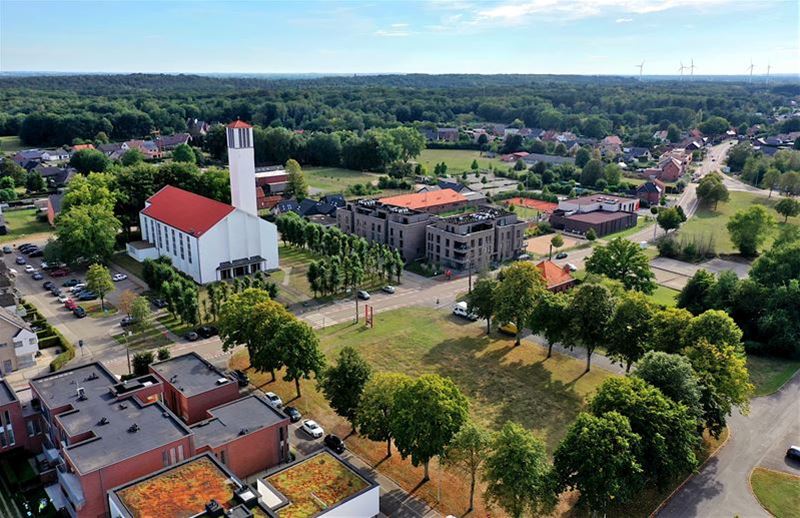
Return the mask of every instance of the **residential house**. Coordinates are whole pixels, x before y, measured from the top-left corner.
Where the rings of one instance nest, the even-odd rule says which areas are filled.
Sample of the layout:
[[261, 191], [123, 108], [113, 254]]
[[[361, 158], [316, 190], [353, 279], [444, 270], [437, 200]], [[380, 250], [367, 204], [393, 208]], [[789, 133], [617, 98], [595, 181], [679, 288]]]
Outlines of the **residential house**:
[[614, 156], [618, 155], [622, 153], [622, 141], [619, 136], [613, 135], [609, 135], [600, 141], [598, 148], [600, 151], [602, 156], [607, 157]]
[[123, 142], [119, 143], [114, 143], [100, 144], [97, 149], [99, 150], [109, 157], [112, 157], [112, 155], [118, 155], [122, 154], [130, 148], [127, 142]]
[[70, 159], [70, 152], [63, 148], [59, 148], [54, 150], [44, 150], [42, 154], [42, 160], [48, 162], [64, 161]]
[[637, 187], [636, 191], [636, 195], [638, 199], [651, 205], [657, 205], [666, 193], [665, 185], [661, 180], [655, 179], [651, 179]]
[[189, 132], [193, 137], [204, 136], [207, 134], [210, 129], [210, 125], [206, 122], [202, 120], [195, 118], [188, 118], [187, 121], [187, 128]]
[[623, 149], [624, 155], [623, 159], [627, 162], [642, 161], [648, 161], [652, 159], [652, 156], [649, 149], [644, 147], [631, 147]]
[[55, 226], [55, 221], [57, 217], [60, 213], [62, 208], [64, 193], [56, 193], [55, 194], [49, 195], [47, 199], [47, 217], [48, 221], [51, 226]]
[[74, 168], [68, 166], [64, 167], [47, 166], [43, 165], [39, 165], [32, 170], [37, 173], [45, 180], [48, 187], [51, 188], [60, 188], [67, 185], [77, 172]]
[[453, 128], [450, 127], [446, 128], [437, 128], [437, 141], [457, 142], [459, 139], [459, 132], [458, 128]]
[[35, 365], [35, 355], [39, 352], [38, 337], [28, 324], [14, 312], [4, 309], [0, 309], [0, 373], [7, 374], [20, 369]]
[[88, 144], [77, 144], [71, 147], [71, 153], [73, 154], [78, 151], [84, 150], [95, 149], [94, 145], [90, 143], [86, 143]]
[[179, 133], [160, 137], [156, 140], [156, 145], [161, 152], [171, 151], [182, 144], [189, 144], [193, 137], [188, 133]]
[[24, 447], [28, 436], [23, 415], [22, 406], [19, 398], [14, 390], [6, 380], [0, 377], [0, 455], [11, 450]]
[[[163, 157], [163, 153], [155, 141], [148, 140], [138, 140], [134, 139], [126, 142], [125, 143], [129, 149], [135, 149], [142, 153], [146, 159], [154, 159]], [[121, 150], [117, 150], [118, 153]]]
[[528, 157], [530, 153], [523, 151], [519, 151], [512, 153], [506, 154], [501, 156], [501, 161], [505, 162], [514, 163], [518, 160], [523, 160]]
[[522, 159], [526, 166], [529, 167], [534, 165], [539, 162], [543, 162], [547, 164], [555, 165], [566, 164], [575, 164], [575, 159], [571, 156], [565, 156], [551, 155], [536, 153], [527, 153]]
[[577, 281], [572, 275], [569, 266], [560, 266], [549, 260], [544, 260], [536, 264], [536, 266], [545, 281], [547, 289], [554, 293], [566, 291], [577, 285]]
[[41, 163], [44, 159], [44, 151], [37, 149], [30, 149], [26, 150], [22, 150], [16, 153], [11, 159], [19, 165], [29, 171]]
[[666, 130], [660, 130], [655, 132], [652, 136], [655, 141], [660, 143], [664, 143], [668, 142], [668, 131]]

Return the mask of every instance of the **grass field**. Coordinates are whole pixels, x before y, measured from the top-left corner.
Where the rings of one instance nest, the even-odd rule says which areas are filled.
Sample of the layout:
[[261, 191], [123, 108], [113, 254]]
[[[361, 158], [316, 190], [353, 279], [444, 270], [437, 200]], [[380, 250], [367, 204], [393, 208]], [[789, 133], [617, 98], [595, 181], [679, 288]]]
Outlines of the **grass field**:
[[[699, 208], [693, 217], [686, 222], [678, 232], [678, 237], [684, 239], [694, 238], [706, 241], [713, 238], [716, 254], [729, 254], [738, 252], [731, 241], [726, 226], [731, 217], [740, 210], [745, 209], [753, 205], [758, 204], [765, 206], [781, 225], [783, 225], [783, 218], [773, 208], [779, 199], [776, 195], [770, 198], [756, 194], [743, 192], [731, 192], [729, 202], [720, 203], [716, 211], [711, 208], [703, 207]], [[768, 249], [778, 232], [776, 227], [761, 249]], [[800, 225], [800, 217], [789, 218], [789, 224]]]
[[142, 264], [131, 257], [125, 251], [114, 254], [112, 257], [111, 261], [132, 274], [141, 279], [143, 278], [143, 268]]
[[[345, 344], [354, 346], [376, 371], [402, 372], [415, 376], [431, 372], [451, 377], [471, 400], [471, 412], [475, 420], [493, 430], [507, 420], [517, 421], [541, 437], [552, 452], [588, 397], [611, 374], [598, 368], [584, 375], [584, 362], [557, 354], [545, 360], [546, 350], [527, 341], [521, 347], [513, 348], [513, 338], [502, 336], [485, 336], [484, 325], [467, 323], [456, 319], [444, 310], [432, 313], [429, 308], [407, 308], [379, 314], [373, 329], [347, 323], [327, 328], [319, 333], [322, 349], [331, 361]], [[303, 398], [295, 399], [293, 382], [268, 383], [270, 375], [251, 372], [251, 381], [265, 390], [274, 391], [304, 414], [319, 421], [327, 432], [347, 436], [351, 426], [333, 413], [312, 380], [302, 382]], [[347, 438], [349, 448], [409, 489], [414, 488], [422, 478], [422, 467], [416, 468], [396, 455], [386, 460], [384, 444], [371, 442], [354, 435]], [[461, 515], [466, 505], [466, 481], [460, 472], [445, 471], [442, 477], [442, 511]], [[433, 482], [418, 487], [415, 494], [432, 503], [436, 502], [439, 467], [432, 464]], [[248, 367], [246, 352], [240, 350], [231, 361], [232, 368]], [[479, 503], [476, 516], [487, 515], [483, 505]]]
[[25, 149], [18, 136], [0, 136], [0, 153], [15, 153], [20, 150]]
[[755, 386], [755, 396], [764, 396], [774, 393], [800, 369], [800, 360], [762, 356], [747, 355], [747, 367], [750, 374], [751, 381]]
[[3, 213], [5, 218], [8, 231], [8, 234], [0, 236], [0, 243], [16, 241], [34, 234], [39, 234], [52, 232], [52, 228], [47, 221], [37, 221], [35, 209], [23, 209], [21, 210], [8, 210]]
[[138, 337], [133, 337], [127, 338], [123, 332], [112, 337], [122, 346], [129, 345], [131, 353], [149, 350], [154, 350], [173, 343], [164, 333], [162, 330], [154, 326], [150, 326]]
[[321, 190], [325, 193], [343, 193], [349, 187], [356, 184], [377, 183], [378, 176], [374, 174], [340, 168], [320, 168], [305, 168], [303, 172], [307, 182], [310, 187]]
[[448, 168], [448, 175], [460, 174], [465, 171], [471, 171], [471, 165], [473, 161], [477, 159], [480, 169], [488, 169], [490, 165], [496, 168], [507, 169], [511, 165], [496, 158], [489, 158], [481, 156], [481, 152], [470, 150], [430, 149], [424, 149], [416, 161], [421, 164], [430, 172], [432, 172], [436, 164], [443, 162], [447, 164]]
[[762, 506], [777, 518], [795, 518], [799, 516], [798, 507], [798, 500], [800, 496], [800, 477], [789, 474], [756, 467], [751, 474], [750, 481], [754, 493]]
[[676, 304], [676, 298], [680, 291], [664, 286], [658, 285], [654, 293], [648, 296], [653, 303], [668, 307], [674, 307]]

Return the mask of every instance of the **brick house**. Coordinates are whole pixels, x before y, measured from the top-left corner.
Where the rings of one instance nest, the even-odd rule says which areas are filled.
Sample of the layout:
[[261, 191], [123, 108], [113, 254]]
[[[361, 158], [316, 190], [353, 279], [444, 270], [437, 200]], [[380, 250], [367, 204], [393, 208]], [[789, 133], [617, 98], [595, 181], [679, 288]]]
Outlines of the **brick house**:
[[545, 281], [548, 290], [555, 293], [566, 291], [576, 285], [577, 281], [572, 275], [568, 266], [562, 267], [549, 260], [543, 260], [536, 265]]
[[651, 205], [655, 205], [659, 203], [666, 190], [664, 183], [657, 179], [652, 179], [639, 186], [636, 190], [636, 195], [641, 201], [646, 202]]

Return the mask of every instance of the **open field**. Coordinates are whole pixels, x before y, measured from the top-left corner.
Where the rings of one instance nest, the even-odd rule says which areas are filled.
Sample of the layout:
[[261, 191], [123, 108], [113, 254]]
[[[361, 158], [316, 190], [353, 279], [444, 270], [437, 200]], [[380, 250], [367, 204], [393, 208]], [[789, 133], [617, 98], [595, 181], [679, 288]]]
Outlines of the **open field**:
[[[433, 313], [428, 308], [407, 308], [380, 314], [373, 329], [347, 323], [324, 329], [319, 334], [322, 348], [330, 362], [345, 345], [354, 345], [376, 371], [403, 372], [413, 376], [430, 373], [451, 377], [470, 399], [473, 419], [494, 430], [507, 420], [517, 421], [543, 438], [551, 454], [587, 399], [610, 373], [598, 368], [583, 376], [584, 362], [557, 354], [547, 360], [545, 349], [526, 341], [521, 347], [513, 348], [513, 338], [502, 336], [486, 336], [484, 326], [457, 320], [444, 310]], [[269, 383], [269, 374], [249, 372], [251, 382], [265, 390], [272, 390], [304, 414], [319, 421], [327, 432], [347, 437], [350, 425], [334, 414], [312, 380], [302, 382], [303, 397], [296, 400], [293, 383], [280, 381]], [[422, 467], [415, 468], [395, 454], [391, 458], [385, 459], [385, 444], [372, 442], [354, 435], [347, 438], [348, 447], [409, 490], [417, 486], [422, 477]], [[438, 510], [461, 515], [466, 505], [467, 481], [460, 472], [445, 471], [442, 476], [442, 502]], [[432, 464], [432, 481], [416, 488], [415, 494], [432, 504], [436, 503], [437, 488], [440, 471], [434, 460]], [[247, 353], [241, 350], [231, 359], [232, 368], [248, 367]], [[475, 516], [487, 515], [479, 498]]]
[[348, 187], [357, 184], [377, 183], [378, 175], [375, 174], [340, 168], [311, 167], [303, 170], [304, 175], [309, 186], [327, 193], [344, 193]]
[[798, 517], [798, 495], [800, 495], [800, 477], [789, 474], [756, 467], [751, 474], [750, 481], [754, 493], [762, 506], [777, 518]]
[[658, 285], [653, 293], [647, 296], [656, 304], [668, 307], [674, 307], [676, 304], [676, 298], [680, 291], [662, 285]]
[[5, 218], [8, 231], [8, 234], [0, 236], [0, 243], [17, 241], [35, 234], [50, 233], [52, 229], [47, 221], [42, 222], [36, 219], [36, 209], [23, 209], [21, 210], [8, 210], [3, 213]]
[[[678, 232], [678, 239], [695, 239], [706, 241], [713, 239], [716, 254], [723, 254], [738, 253], [730, 239], [726, 226], [731, 217], [737, 212], [747, 208], [752, 205], [759, 204], [765, 206], [781, 225], [783, 225], [783, 218], [773, 208], [779, 199], [776, 195], [771, 198], [747, 192], [731, 192], [729, 201], [719, 204], [716, 211], [709, 207], [700, 207], [692, 218], [687, 221]], [[777, 227], [771, 234], [762, 249], [768, 249], [778, 232]], [[800, 225], [800, 217], [789, 218], [788, 224]]]
[[480, 151], [468, 150], [434, 149], [424, 149], [416, 161], [421, 164], [431, 173], [437, 163], [444, 162], [448, 165], [448, 174], [454, 175], [460, 174], [465, 171], [471, 171], [471, 165], [473, 160], [477, 160], [478, 164], [481, 169], [488, 169], [490, 165], [496, 168], [507, 169], [510, 165], [501, 161], [496, 158], [489, 158], [482, 156]]
[[755, 386], [755, 396], [765, 396], [775, 392], [795, 374], [800, 367], [800, 360], [763, 356], [757, 356], [751, 354], [747, 356], [747, 367], [750, 374], [751, 381]]
[[14, 153], [23, 149], [25, 149], [25, 147], [21, 142], [18, 136], [0, 136], [0, 153]]

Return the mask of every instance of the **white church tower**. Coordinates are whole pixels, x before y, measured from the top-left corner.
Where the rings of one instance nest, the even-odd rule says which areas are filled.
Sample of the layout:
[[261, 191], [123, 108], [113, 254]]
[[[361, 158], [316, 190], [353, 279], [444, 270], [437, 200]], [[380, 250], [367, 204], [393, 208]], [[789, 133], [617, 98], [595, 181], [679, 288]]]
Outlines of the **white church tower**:
[[238, 119], [227, 126], [227, 138], [231, 191], [231, 200], [233, 206], [257, 217], [257, 205], [253, 134], [252, 126]]

